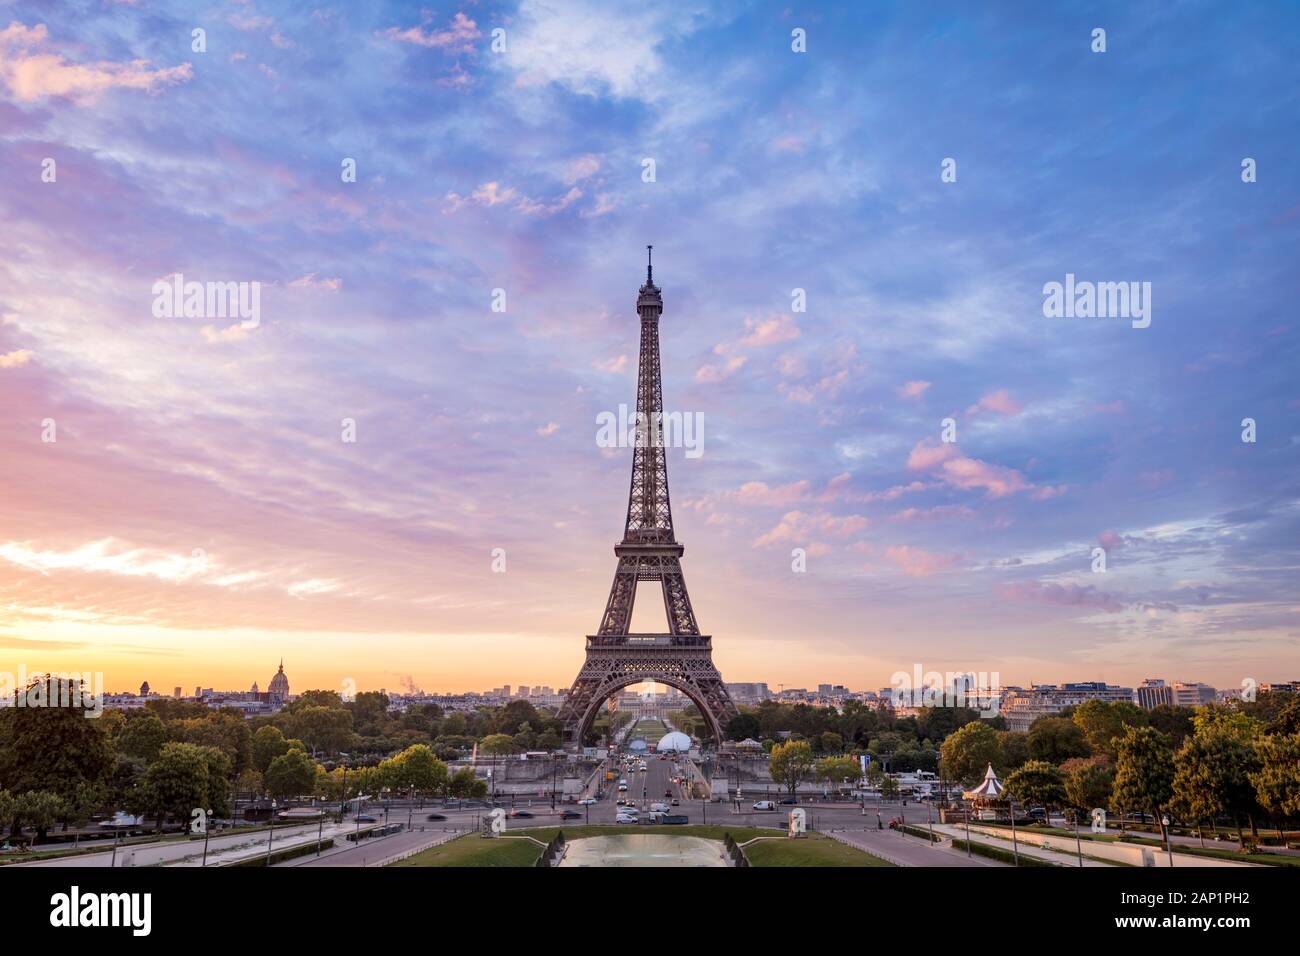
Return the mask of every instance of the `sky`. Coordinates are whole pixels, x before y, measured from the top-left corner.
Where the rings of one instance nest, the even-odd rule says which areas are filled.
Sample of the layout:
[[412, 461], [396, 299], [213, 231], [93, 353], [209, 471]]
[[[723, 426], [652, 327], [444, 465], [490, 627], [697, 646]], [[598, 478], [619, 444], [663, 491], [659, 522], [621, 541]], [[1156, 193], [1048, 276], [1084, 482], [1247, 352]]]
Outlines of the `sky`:
[[[724, 680], [879, 689], [899, 670], [975, 671], [1008, 683], [1200, 679], [1220, 687], [1300, 677], [1300, 366], [1295, 309], [1300, 231], [1300, 10], [1283, 4], [852, 4], [515, 2], [511, 3], [0, 2], [0, 670], [104, 671], [109, 689], [265, 686], [282, 657], [292, 687], [444, 691], [572, 681], [609, 595], [632, 452], [597, 443], [597, 417], [634, 401], [638, 335], [636, 296], [650, 242], [661, 289], [664, 406], [703, 421], [702, 455], [670, 449], [669, 478], [687, 585]], [[1045, 316], [1044, 287], [1076, 281], [1150, 283], [1149, 320]], [[155, 282], [258, 282], [259, 321], [157, 315]], [[654, 631], [654, 596], [643, 595], [634, 624]]]

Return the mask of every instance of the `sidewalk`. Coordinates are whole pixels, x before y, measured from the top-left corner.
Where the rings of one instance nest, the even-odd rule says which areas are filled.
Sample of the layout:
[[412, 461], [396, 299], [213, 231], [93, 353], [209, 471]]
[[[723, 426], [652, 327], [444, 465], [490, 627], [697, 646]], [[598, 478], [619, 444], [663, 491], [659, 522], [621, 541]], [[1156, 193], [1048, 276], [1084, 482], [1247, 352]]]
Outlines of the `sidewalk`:
[[1005, 865], [996, 861], [976, 856], [969, 857], [945, 844], [930, 844], [923, 839], [905, 835], [892, 830], [854, 829], [829, 829], [815, 831], [899, 866], [914, 867], [984, 867]]

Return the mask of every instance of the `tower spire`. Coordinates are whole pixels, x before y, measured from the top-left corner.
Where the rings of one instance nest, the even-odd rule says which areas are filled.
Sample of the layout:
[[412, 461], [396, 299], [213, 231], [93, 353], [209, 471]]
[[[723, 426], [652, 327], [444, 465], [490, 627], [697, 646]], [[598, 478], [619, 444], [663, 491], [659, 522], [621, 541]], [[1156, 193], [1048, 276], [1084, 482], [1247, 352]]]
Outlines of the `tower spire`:
[[653, 285], [652, 274], [652, 252], [653, 246], [649, 244], [646, 246], [648, 254], [647, 273], [647, 284]]

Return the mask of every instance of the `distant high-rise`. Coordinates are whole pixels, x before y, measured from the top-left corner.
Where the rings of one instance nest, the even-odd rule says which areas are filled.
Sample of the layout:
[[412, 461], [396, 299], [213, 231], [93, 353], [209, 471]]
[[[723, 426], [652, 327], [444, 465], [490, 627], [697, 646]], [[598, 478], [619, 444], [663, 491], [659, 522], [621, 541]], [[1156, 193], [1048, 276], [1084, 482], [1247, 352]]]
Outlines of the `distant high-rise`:
[[1197, 707], [1214, 702], [1216, 694], [1215, 687], [1199, 682], [1187, 682], [1175, 681], [1172, 686], [1173, 704], [1184, 707]]
[[1147, 678], [1135, 691], [1136, 704], [1143, 709], [1151, 709], [1157, 706], [1174, 704], [1173, 689], [1167, 685], [1163, 679]]
[[142, 697], [147, 697], [150, 692], [150, 686], [147, 680], [144, 680], [141, 685], [139, 695]]

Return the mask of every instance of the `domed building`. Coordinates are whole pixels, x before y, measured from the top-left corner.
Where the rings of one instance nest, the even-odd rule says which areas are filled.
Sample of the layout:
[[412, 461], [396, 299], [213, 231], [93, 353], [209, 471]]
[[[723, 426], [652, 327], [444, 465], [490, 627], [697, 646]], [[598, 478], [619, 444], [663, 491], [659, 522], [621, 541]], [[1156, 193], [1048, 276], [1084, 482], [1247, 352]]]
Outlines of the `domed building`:
[[659, 741], [656, 749], [661, 752], [688, 752], [691, 747], [691, 737], [679, 731], [673, 731], [663, 736]]
[[287, 677], [284, 672], [282, 659], [278, 671], [270, 681], [268, 692], [273, 706], [281, 707], [287, 702], [289, 695], [289, 685]]

